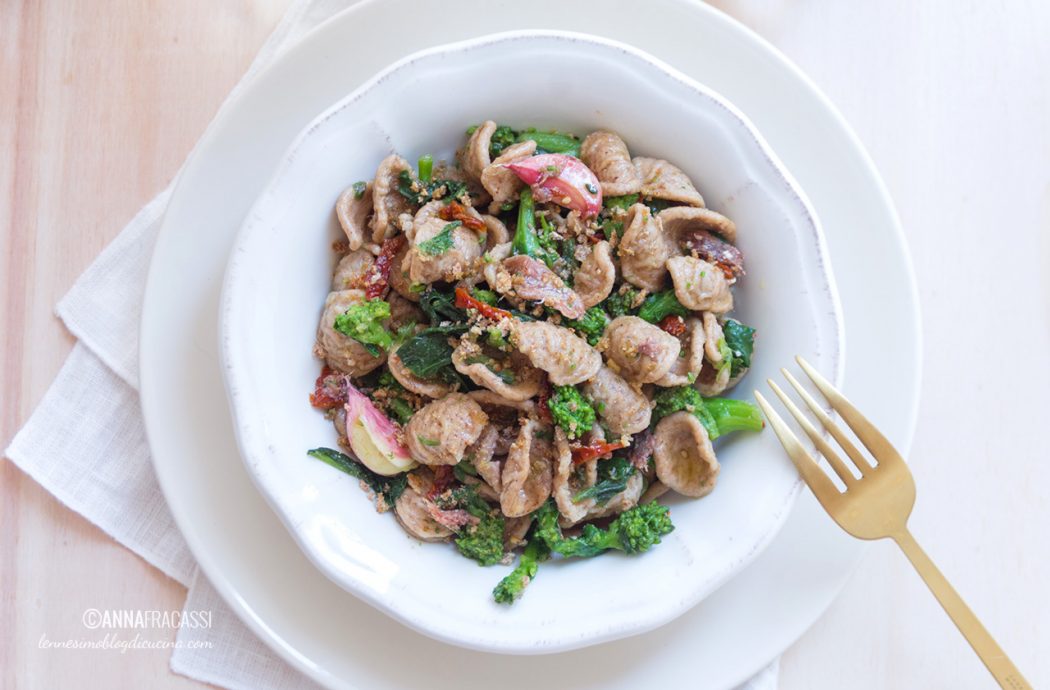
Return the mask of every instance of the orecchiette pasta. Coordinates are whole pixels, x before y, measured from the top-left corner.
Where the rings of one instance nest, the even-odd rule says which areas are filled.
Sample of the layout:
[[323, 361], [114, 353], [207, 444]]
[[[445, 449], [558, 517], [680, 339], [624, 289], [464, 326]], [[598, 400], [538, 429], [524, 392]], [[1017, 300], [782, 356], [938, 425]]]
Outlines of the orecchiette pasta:
[[317, 331], [315, 354], [325, 363], [309, 400], [332, 420], [339, 449], [319, 448], [308, 452], [363, 480], [380, 511], [392, 510], [407, 533], [423, 541], [453, 541], [459, 552], [485, 566], [508, 561], [510, 552], [524, 548], [523, 564], [494, 589], [494, 598], [504, 604], [518, 598], [544, 557], [592, 556], [611, 547], [632, 553], [649, 549], [673, 528], [667, 510], [654, 501], [669, 490], [696, 499], [713, 490], [720, 470], [712, 440], [732, 431], [762, 427], [752, 405], [719, 399], [749, 370], [755, 330], [725, 315], [733, 309], [733, 285], [745, 276], [734, 221], [709, 208], [688, 174], [666, 159], [632, 156], [626, 142], [614, 131], [594, 131], [584, 138], [562, 132], [518, 129], [489, 120], [473, 127], [451, 165], [423, 155], [415, 168], [395, 153], [380, 161], [373, 180], [355, 182], [335, 201], [335, 214], [347, 240], [333, 244], [339, 253]]

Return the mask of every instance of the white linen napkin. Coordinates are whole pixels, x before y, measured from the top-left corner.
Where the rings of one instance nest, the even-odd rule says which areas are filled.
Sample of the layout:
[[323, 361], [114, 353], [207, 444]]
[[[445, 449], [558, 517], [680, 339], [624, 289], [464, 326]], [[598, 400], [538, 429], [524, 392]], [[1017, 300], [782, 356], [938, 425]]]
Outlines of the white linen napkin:
[[[200, 573], [164, 501], [151, 464], [138, 398], [138, 333], [146, 274], [159, 226], [171, 192], [169, 186], [140, 211], [82, 275], [57, 306], [56, 313], [79, 341], [36, 410], [4, 454], [57, 498], [189, 590], [183, 610], [213, 612], [210, 628], [180, 628], [176, 639], [184, 644], [173, 651], [170, 664], [174, 672], [221, 687], [272, 690], [317, 687], [313, 682], [282, 661], [243, 624]], [[295, 0], [232, 94], [236, 94], [255, 73], [315, 26], [358, 0]], [[772, 690], [777, 686], [778, 664], [776, 660], [739, 690]]]

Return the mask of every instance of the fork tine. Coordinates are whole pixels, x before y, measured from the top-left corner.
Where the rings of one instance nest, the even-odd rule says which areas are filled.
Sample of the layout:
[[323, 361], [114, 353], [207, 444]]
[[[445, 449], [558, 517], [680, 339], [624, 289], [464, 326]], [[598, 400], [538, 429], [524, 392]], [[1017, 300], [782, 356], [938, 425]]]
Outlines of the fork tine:
[[891, 461], [903, 462], [903, 458], [884, 435], [868, 420], [838, 391], [801, 356], [796, 356], [796, 360], [804, 371], [863, 444], [872, 454], [879, 463]]
[[819, 451], [825, 458], [842, 481], [849, 489], [857, 480], [853, 475], [839, 456], [824, 439], [817, 430], [794, 403], [775, 382], [769, 379], [769, 384], [784, 405], [814, 443]]
[[851, 459], [862, 475], [867, 474], [873, 470], [872, 466], [856, 447], [820, 406], [818, 402], [808, 393], [789, 371], [782, 369], [782, 373], [818, 419], [822, 425], [835, 439]]
[[778, 438], [797, 469], [820, 503], [830, 512], [832, 502], [841, 494], [825, 472], [819, 467], [784, 421], [775, 411], [765, 398], [756, 390], [754, 394], [757, 401], [765, 414]]

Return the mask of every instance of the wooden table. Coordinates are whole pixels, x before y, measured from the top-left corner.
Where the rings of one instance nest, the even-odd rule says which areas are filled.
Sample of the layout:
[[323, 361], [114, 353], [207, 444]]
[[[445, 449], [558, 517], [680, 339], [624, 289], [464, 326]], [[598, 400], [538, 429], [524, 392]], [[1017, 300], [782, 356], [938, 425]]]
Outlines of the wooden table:
[[[896, 200], [911, 245], [924, 313], [924, 376], [919, 428], [911, 456], [920, 491], [913, 530], [1036, 687], [1050, 686], [1050, 467], [1041, 435], [1050, 407], [1050, 4], [1039, 0], [846, 3], [829, 0], [724, 0], [714, 4], [764, 35], [800, 65], [842, 110], [869, 149]], [[280, 16], [288, 1], [116, 0], [10, 2], [0, 3], [0, 247], [2, 347], [0, 441], [5, 445], [39, 401], [73, 343], [53, 313], [53, 304], [130, 217], [167, 183]], [[84, 608], [178, 609], [185, 591], [58, 502], [9, 463], [0, 463], [0, 685], [7, 687], [189, 687], [197, 684], [168, 672], [168, 651], [109, 652], [38, 650], [38, 639], [78, 635]], [[783, 658], [781, 688], [989, 688], [983, 670], [902, 557], [888, 544], [876, 544], [831, 609]], [[887, 338], [915, 337], [910, 333], [886, 333]]]

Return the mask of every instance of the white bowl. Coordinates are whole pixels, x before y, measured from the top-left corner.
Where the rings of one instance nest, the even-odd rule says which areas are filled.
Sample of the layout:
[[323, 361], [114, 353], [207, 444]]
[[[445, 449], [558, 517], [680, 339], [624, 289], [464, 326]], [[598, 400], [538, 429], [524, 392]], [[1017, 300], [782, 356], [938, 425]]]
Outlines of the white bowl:
[[510, 568], [477, 566], [447, 545], [421, 544], [405, 534], [390, 515], [377, 514], [354, 480], [305, 455], [307, 448], [336, 445], [334, 428], [306, 402], [320, 366], [310, 352], [334, 262], [330, 244], [341, 235], [333, 213], [334, 200], [352, 181], [371, 178], [379, 161], [395, 150], [411, 160], [426, 152], [449, 159], [468, 125], [484, 120], [583, 133], [604, 127], [622, 134], [633, 154], [667, 158], [688, 172], [710, 206], [735, 220], [748, 273], [736, 289], [736, 316], [759, 329], [753, 368], [736, 392], [741, 396], [800, 353], [837, 379], [843, 366], [839, 306], [819, 224], [803, 193], [747, 119], [723, 98], [653, 57], [618, 42], [580, 34], [530, 31], [499, 34], [425, 50], [392, 65], [316, 119], [296, 140], [240, 230], [227, 269], [220, 313], [225, 380], [241, 453], [251, 476], [309, 558], [325, 574], [348, 591], [421, 632], [447, 642], [486, 651], [527, 654], [561, 651], [643, 632], [683, 614], [750, 562], [771, 540], [788, 515], [799, 486], [798, 476], [771, 433], [739, 434], [716, 443], [722, 471], [716, 491], [701, 500], [669, 499], [676, 530], [651, 552], [636, 558], [617, 555], [543, 564], [524, 597], [510, 608], [493, 603], [490, 590]]

